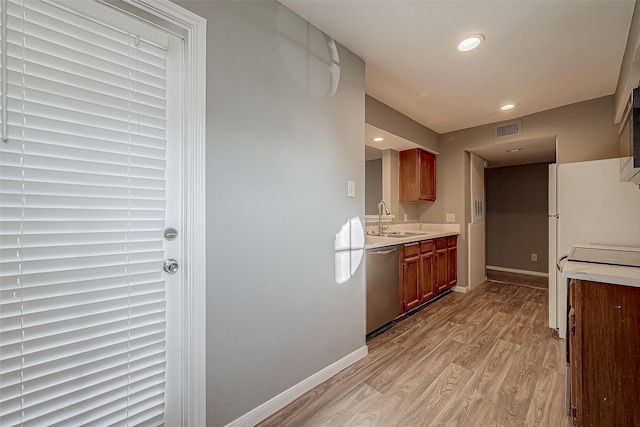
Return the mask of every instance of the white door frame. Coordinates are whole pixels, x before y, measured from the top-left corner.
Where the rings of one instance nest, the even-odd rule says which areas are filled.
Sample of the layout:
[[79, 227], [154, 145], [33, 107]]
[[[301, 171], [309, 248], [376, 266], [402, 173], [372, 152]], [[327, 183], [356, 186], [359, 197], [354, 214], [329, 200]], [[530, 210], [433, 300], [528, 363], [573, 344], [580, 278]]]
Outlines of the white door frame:
[[549, 202], [549, 245], [548, 268], [549, 277], [548, 284], [549, 325], [553, 329], [558, 329], [557, 302], [557, 289], [558, 273], [556, 265], [557, 259], [557, 231], [558, 223], [557, 200], [557, 163], [549, 164], [549, 187], [548, 192]]
[[[485, 222], [486, 210], [486, 192], [484, 176], [485, 174], [486, 160], [473, 152], [469, 152], [469, 196], [470, 210], [469, 215], [470, 221], [467, 225], [467, 239], [468, 243], [467, 254], [467, 289], [470, 291], [475, 286], [483, 282], [486, 278], [486, 226]], [[482, 160], [482, 178], [476, 184], [474, 169], [477, 165], [477, 159]], [[474, 204], [476, 200], [480, 201], [480, 212], [476, 212], [476, 207]], [[475, 280], [478, 276], [479, 271], [482, 276], [481, 281]], [[475, 191], [475, 189], [481, 190], [482, 195]]]
[[155, 23], [159, 20], [175, 27], [168, 31], [180, 30], [184, 39], [184, 102], [182, 158], [182, 198], [181, 203], [183, 207], [182, 218], [183, 257], [181, 269], [183, 276], [183, 356], [182, 425], [188, 427], [206, 426], [206, 260], [205, 205], [206, 201], [205, 182], [206, 161], [205, 156], [206, 134], [206, 20], [199, 16], [167, 0], [102, 0], [111, 5]]

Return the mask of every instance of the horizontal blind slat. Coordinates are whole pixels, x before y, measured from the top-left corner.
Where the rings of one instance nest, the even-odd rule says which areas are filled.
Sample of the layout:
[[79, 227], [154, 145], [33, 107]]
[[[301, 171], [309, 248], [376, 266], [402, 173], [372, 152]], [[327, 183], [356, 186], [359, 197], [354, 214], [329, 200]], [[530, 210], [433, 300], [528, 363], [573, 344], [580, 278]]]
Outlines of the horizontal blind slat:
[[[6, 161], [8, 157], [13, 156], [4, 152], [0, 159], [0, 178], [3, 183], [0, 191], [5, 192], [5, 182], [15, 181], [22, 182], [39, 182], [53, 184], [88, 185], [98, 187], [112, 187], [119, 188], [125, 186], [129, 183], [130, 188], [135, 189], [164, 191], [164, 179], [143, 178], [98, 174], [89, 172], [85, 173], [62, 171], [52, 169], [21, 167], [17, 164], [10, 165]], [[20, 162], [19, 155], [15, 155], [15, 159], [14, 164]]]
[[[37, 94], [41, 97], [47, 95], [56, 97], [56, 99], [68, 99], [66, 102], [74, 101], [91, 109], [96, 109], [107, 112], [105, 114], [114, 114], [128, 113], [131, 102], [127, 93], [123, 90], [116, 90], [116, 92], [104, 93], [77, 85], [70, 84], [63, 81], [53, 81], [49, 79], [45, 79], [41, 77], [23, 74], [22, 78], [25, 86], [31, 90], [31, 93]], [[133, 104], [137, 112], [146, 116], [165, 120], [165, 115], [164, 104], [158, 100], [159, 105], [153, 105], [142, 101], [149, 99], [144, 98]], [[116, 96], [117, 92], [121, 92], [121, 97]]]
[[36, 112], [34, 114], [30, 114], [19, 112], [14, 113], [10, 111], [8, 117], [8, 122], [9, 126], [8, 133], [10, 139], [19, 140], [23, 138], [22, 123], [26, 121], [30, 122], [30, 128], [44, 131], [59, 132], [63, 131], [73, 136], [87, 138], [91, 138], [98, 134], [105, 139], [127, 143], [132, 139], [129, 135], [129, 132], [136, 132], [135, 140], [141, 142], [141, 144], [160, 145], [165, 136], [164, 130], [134, 123], [127, 123], [127, 127], [118, 128], [114, 126], [109, 127], [104, 123], [81, 121], [62, 120], [55, 118], [49, 118]]
[[126, 165], [112, 165], [101, 163], [97, 161], [86, 161], [62, 159], [56, 159], [48, 162], [46, 157], [35, 155], [25, 155], [22, 160], [27, 168], [36, 169], [54, 170], [64, 172], [78, 172], [82, 174], [88, 174], [95, 173], [103, 175], [107, 177], [112, 174], [119, 176], [130, 176], [134, 178], [151, 179], [163, 180], [165, 177], [164, 162], [153, 159], [144, 159], [145, 166], [132, 165], [128, 169]]
[[[49, 235], [45, 234], [19, 235], [21, 233], [13, 234], [7, 234], [0, 236], [0, 247], [14, 249], [18, 247], [28, 248], [49, 247], [54, 248], [58, 246], [122, 243], [127, 241], [127, 236], [120, 232], [102, 231], [104, 232], [95, 232], [70, 234], [66, 233], [57, 236], [56, 240], [52, 241]], [[130, 230], [128, 237], [128, 242], [136, 242], [140, 243], [157, 241], [160, 235], [160, 228], [147, 231], [140, 231]]]
[[[161, 95], [159, 89], [146, 86], [138, 87], [134, 93], [123, 80], [114, 77], [109, 80], [102, 80], [97, 78], [101, 74], [93, 74], [85, 75], [72, 73], [68, 70], [60, 69], [54, 65], [62, 66], [66, 64], [43, 64], [31, 62], [24, 64], [28, 66], [23, 74], [17, 63], [17, 58], [10, 58], [7, 65], [8, 71], [8, 81], [18, 85], [23, 78], [26, 82], [29, 77], [51, 80], [54, 83], [70, 86], [74, 86], [84, 90], [93, 90], [98, 96], [112, 96], [121, 99], [128, 99], [135, 94], [134, 102], [151, 108], [166, 109], [166, 100]], [[43, 60], [47, 58], [39, 58]]]
[[[27, 2], [25, 5], [25, 10], [29, 15], [29, 20], [36, 22], [46, 17], [50, 17], [59, 22], [57, 29], [61, 32], [66, 32], [69, 34], [77, 34], [79, 30], [86, 30], [82, 34], [82, 38], [89, 37], [89, 34], [95, 35], [97, 40], [101, 37], [103, 43], [108, 42], [113, 39], [117, 40], [121, 39], [125, 45], [126, 41], [130, 36], [128, 31], [120, 30], [105, 24], [101, 19], [102, 15], [97, 12], [93, 19], [87, 17], [81, 12], [71, 12], [63, 6], [62, 8], [53, 3], [41, 2]], [[146, 52], [153, 53], [164, 58], [166, 55], [166, 36], [162, 37], [157, 37], [161, 34], [156, 34], [154, 40], [157, 46], [151, 45], [148, 42], [141, 40], [140, 48]], [[43, 22], [43, 25], [50, 26], [55, 25], [53, 21]], [[101, 12], [107, 11], [104, 7]]]
[[138, 108], [129, 101], [129, 106], [134, 109], [127, 111], [119, 111], [96, 105], [78, 102], [69, 98], [53, 97], [50, 93], [44, 94], [27, 89], [23, 89], [24, 96], [21, 110], [8, 109], [10, 112], [19, 114], [31, 121], [30, 117], [46, 118], [60, 123], [64, 123], [65, 127], [69, 127], [69, 123], [84, 123], [102, 129], [116, 130], [121, 129], [130, 129], [140, 133], [161, 138], [164, 136], [166, 125], [164, 118], [145, 115], [143, 110], [144, 104]]
[[[116, 64], [129, 68], [131, 60], [130, 54], [134, 54], [134, 59], [136, 63], [136, 68], [143, 66], [144, 71], [159, 81], [164, 81], [164, 70], [166, 66], [160, 58], [142, 50], [134, 47], [135, 41], [134, 37], [123, 35], [120, 40], [95, 37], [93, 32], [79, 29], [82, 33], [78, 34], [79, 30], [67, 25], [63, 28], [53, 25], [49, 16], [31, 16], [20, 29], [30, 37], [41, 43], [52, 43], [55, 47], [48, 45], [36, 49], [45, 52], [54, 51], [59, 55], [69, 58], [73, 55], [82, 55], [83, 62]], [[33, 49], [36, 45], [27, 38], [25, 45]], [[113, 35], [120, 35], [114, 32]]]
[[[142, 262], [135, 264], [130, 264], [127, 269], [122, 265], [88, 268], [77, 268], [70, 273], [65, 271], [59, 271], [40, 273], [25, 274], [21, 275], [21, 286], [25, 288], [55, 283], [68, 283], [88, 280], [103, 279], [114, 277], [120, 277], [124, 275], [135, 275], [160, 271], [158, 262]], [[5, 287], [11, 287], [16, 281], [16, 276], [7, 274], [6, 276], [0, 276], [0, 289], [5, 290]]]

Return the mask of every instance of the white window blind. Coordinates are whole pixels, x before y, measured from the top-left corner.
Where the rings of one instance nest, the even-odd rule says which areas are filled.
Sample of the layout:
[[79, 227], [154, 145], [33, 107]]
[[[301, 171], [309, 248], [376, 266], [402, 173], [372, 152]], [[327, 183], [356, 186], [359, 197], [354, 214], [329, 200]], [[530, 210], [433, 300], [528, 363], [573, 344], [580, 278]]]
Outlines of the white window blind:
[[2, 120], [6, 120], [7, 140], [0, 143], [0, 426], [163, 425], [165, 381], [165, 285], [161, 277], [163, 254], [162, 231], [165, 223], [166, 81], [166, 49], [50, 2], [30, 0], [3, 0], [2, 47], [3, 87]]

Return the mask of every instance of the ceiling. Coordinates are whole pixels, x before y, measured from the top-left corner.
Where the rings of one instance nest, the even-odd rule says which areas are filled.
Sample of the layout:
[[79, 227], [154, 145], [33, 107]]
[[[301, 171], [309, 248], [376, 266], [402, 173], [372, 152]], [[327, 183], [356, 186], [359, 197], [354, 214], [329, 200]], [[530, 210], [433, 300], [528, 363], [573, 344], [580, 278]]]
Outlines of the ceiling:
[[495, 144], [490, 144], [477, 148], [467, 150], [486, 160], [489, 168], [528, 164], [551, 162], [556, 162], [556, 136], [549, 137], [541, 137], [508, 142]]
[[[440, 134], [484, 124], [499, 122], [569, 104], [614, 94], [629, 30], [635, 1], [528, 1], [522, 0], [500, 1], [441, 1], [359, 0], [307, 1], [279, 0], [285, 5], [366, 61], [366, 93]], [[486, 40], [474, 51], [463, 53], [456, 51], [456, 44], [464, 35], [482, 33]], [[501, 112], [498, 107], [508, 101], [515, 102], [518, 106], [510, 112]]]
[[[556, 136], [549, 136], [517, 140], [509, 140], [508, 142], [489, 144], [480, 147], [466, 150], [486, 160], [489, 168], [538, 163], [556, 162]], [[365, 123], [365, 162], [382, 158], [382, 150], [390, 149], [400, 151], [415, 148], [426, 149], [413, 142]], [[372, 141], [376, 137], [382, 137], [384, 141], [376, 142]], [[432, 151], [435, 155], [440, 153]]]
[[[391, 149], [397, 151], [401, 151], [416, 148], [420, 148], [426, 151], [426, 148], [415, 143], [366, 123], [365, 124], [365, 161], [373, 160], [382, 158], [382, 150]], [[373, 138], [383, 137], [383, 141], [375, 142], [374, 143]], [[436, 152], [432, 152], [435, 154], [440, 154]]]

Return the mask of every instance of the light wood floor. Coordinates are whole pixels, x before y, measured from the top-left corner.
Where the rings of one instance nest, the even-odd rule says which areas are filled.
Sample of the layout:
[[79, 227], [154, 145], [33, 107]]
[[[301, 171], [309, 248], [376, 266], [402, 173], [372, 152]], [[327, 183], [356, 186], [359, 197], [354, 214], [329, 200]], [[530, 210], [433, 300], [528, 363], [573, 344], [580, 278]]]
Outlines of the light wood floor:
[[368, 342], [369, 352], [368, 356], [302, 396], [258, 426], [466, 426], [535, 426], [564, 427], [569, 425], [564, 410], [565, 368], [564, 357], [564, 342], [548, 327], [547, 290], [493, 282], [486, 282], [467, 294], [452, 293], [437, 301]]

